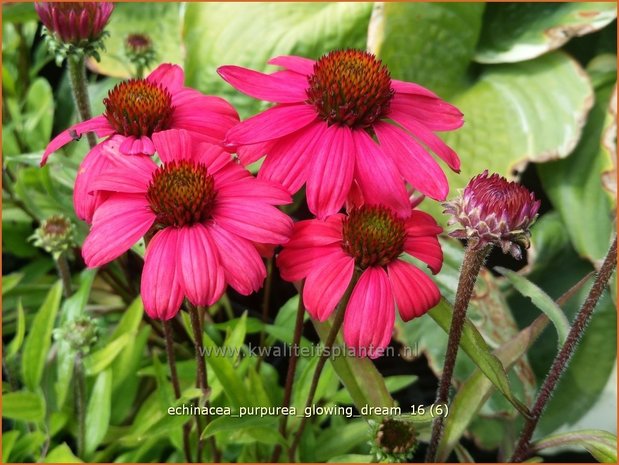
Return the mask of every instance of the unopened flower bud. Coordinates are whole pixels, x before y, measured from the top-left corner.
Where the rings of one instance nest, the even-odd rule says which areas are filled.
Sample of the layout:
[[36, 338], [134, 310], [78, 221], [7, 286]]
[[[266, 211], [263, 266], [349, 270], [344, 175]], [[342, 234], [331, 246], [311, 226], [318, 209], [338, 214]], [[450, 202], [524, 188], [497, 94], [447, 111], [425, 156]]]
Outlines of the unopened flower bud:
[[371, 444], [371, 450], [373, 454], [378, 462], [397, 463], [407, 462], [413, 455], [418, 445], [417, 436], [417, 432], [412, 422], [394, 418], [385, 418], [379, 423], [371, 422], [371, 429], [373, 437]]
[[147, 34], [129, 34], [125, 40], [125, 53], [129, 61], [135, 66], [137, 78], [141, 78], [145, 69], [146, 69], [154, 62], [156, 55], [152, 41]]
[[75, 245], [74, 234], [74, 228], [69, 219], [62, 215], [54, 215], [43, 221], [30, 238], [34, 245], [43, 249], [54, 256], [55, 259]]
[[54, 339], [68, 343], [72, 350], [87, 354], [97, 341], [99, 330], [94, 320], [87, 316], [80, 316], [75, 319], [68, 322], [54, 331]]

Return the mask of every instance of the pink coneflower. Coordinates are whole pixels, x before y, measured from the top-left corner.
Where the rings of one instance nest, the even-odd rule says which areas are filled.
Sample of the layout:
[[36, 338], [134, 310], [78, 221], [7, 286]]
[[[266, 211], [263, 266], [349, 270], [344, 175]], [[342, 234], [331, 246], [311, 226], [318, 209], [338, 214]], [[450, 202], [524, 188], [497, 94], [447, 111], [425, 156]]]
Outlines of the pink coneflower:
[[113, 3], [107, 2], [35, 2], [34, 7], [41, 21], [50, 33], [58, 40], [66, 44], [79, 45], [85, 42], [96, 40], [100, 38], [109, 19], [114, 7]]
[[[104, 102], [106, 110], [104, 114], [77, 124], [62, 132], [50, 142], [44, 153], [41, 164], [45, 164], [50, 154], [86, 132], [95, 132], [99, 137], [116, 136], [116, 140], [120, 142], [119, 152], [128, 155], [152, 155], [157, 149], [153, 136], [161, 131], [175, 128], [187, 130], [195, 140], [216, 144], [221, 144], [227, 131], [238, 122], [238, 114], [230, 104], [221, 98], [205, 95], [193, 89], [184, 87], [184, 72], [179, 66], [170, 64], [161, 64], [145, 79], [133, 79], [120, 83], [111, 90]], [[90, 223], [100, 196], [87, 195], [90, 183], [105, 167], [105, 158], [100, 157], [103, 141], [86, 155], [78, 171], [74, 193], [74, 206], [78, 217]]]
[[392, 209], [382, 206], [365, 205], [350, 211], [348, 215], [336, 214], [325, 220], [307, 220], [296, 223], [291, 238], [277, 258], [282, 278], [288, 281], [306, 279], [303, 289], [303, 301], [311, 316], [321, 322], [327, 319], [341, 300], [352, 279], [356, 268], [360, 274], [345, 311], [344, 324], [344, 338], [347, 345], [355, 349], [358, 354], [374, 358], [381, 355], [382, 351], [389, 343], [394, 325], [396, 304], [403, 321], [407, 321], [422, 315], [438, 303], [441, 296], [436, 285], [422, 270], [400, 258], [403, 253], [407, 253], [427, 264], [434, 274], [442, 267], [442, 253], [437, 236], [442, 230], [429, 214], [409, 209], [408, 215], [400, 216]]
[[445, 204], [445, 212], [451, 215], [450, 224], [458, 224], [462, 226], [449, 234], [460, 239], [468, 239], [468, 246], [474, 249], [480, 249], [490, 244], [499, 245], [504, 253], [509, 253], [515, 258], [519, 260], [522, 256], [521, 246], [528, 248], [530, 243], [530, 228], [536, 219], [541, 202], [525, 187], [515, 182], [509, 182], [503, 177], [497, 174], [489, 176], [486, 169], [482, 174], [472, 178], [460, 196], [451, 202]]
[[113, 141], [105, 147], [103, 155], [109, 157], [109, 168], [98, 176], [90, 186], [91, 190], [106, 192], [106, 198], [96, 210], [91, 230], [83, 245], [83, 256], [88, 267], [96, 267], [109, 262], [124, 253], [143, 236], [152, 237], [147, 247], [141, 285], [141, 291], [146, 311], [152, 318], [169, 319], [175, 315], [185, 296], [193, 305], [210, 305], [219, 299], [228, 283], [241, 294], [248, 294], [259, 289], [266, 275], [264, 264], [252, 242], [280, 244], [287, 241], [292, 228], [292, 221], [274, 206], [290, 202], [290, 195], [277, 184], [255, 179], [220, 147], [206, 143], [198, 143], [184, 130], [170, 130], [152, 134], [162, 165], [158, 167], [149, 157], [128, 157], [120, 155]]
[[277, 103], [273, 107], [239, 124], [227, 133], [226, 142], [230, 148], [237, 148], [242, 162], [247, 164], [267, 155], [258, 177], [279, 182], [293, 194], [305, 184], [309, 209], [321, 219], [340, 210], [354, 182], [358, 184], [365, 197], [392, 207], [404, 216], [410, 208], [403, 178], [423, 194], [438, 200], [444, 200], [448, 192], [448, 182], [441, 168], [428, 151], [434, 152], [454, 170], [459, 170], [460, 162], [456, 153], [438, 138], [433, 132], [457, 129], [463, 124], [461, 111], [419, 85], [392, 79], [386, 66], [372, 54], [356, 50], [332, 51], [316, 61], [294, 56], [282, 56], [269, 60], [270, 64], [281, 66], [286, 69], [269, 75], [236, 66], [223, 66], [218, 69], [219, 74], [238, 90], [256, 98]]

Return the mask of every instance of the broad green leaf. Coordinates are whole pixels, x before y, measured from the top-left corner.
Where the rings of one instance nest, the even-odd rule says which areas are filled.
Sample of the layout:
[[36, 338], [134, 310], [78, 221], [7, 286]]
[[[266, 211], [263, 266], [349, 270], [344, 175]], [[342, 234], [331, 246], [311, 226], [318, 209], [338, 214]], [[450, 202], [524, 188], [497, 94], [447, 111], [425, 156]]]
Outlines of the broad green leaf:
[[112, 371], [109, 369], [100, 373], [97, 378], [93, 387], [88, 404], [86, 414], [85, 450], [87, 454], [93, 453], [104, 438], [109, 426], [111, 411], [112, 377]]
[[330, 457], [327, 463], [372, 463], [375, 458], [371, 455], [351, 454], [339, 455], [341, 456]]
[[369, 427], [367, 422], [363, 420], [356, 420], [337, 427], [337, 434], [334, 434], [333, 430], [329, 429], [324, 430], [317, 438], [317, 442], [321, 445], [316, 452], [315, 460], [320, 462], [327, 461], [332, 457], [345, 454], [353, 451], [358, 446], [367, 442], [369, 435]]
[[135, 337], [133, 334], [126, 333], [110, 342], [99, 350], [90, 354], [84, 358], [84, 365], [85, 371], [88, 376], [96, 375], [106, 369], [122, 351], [131, 339]]
[[20, 431], [13, 430], [11, 431], [7, 431], [2, 434], [2, 463], [8, 463], [9, 461], [12, 450], [20, 434]]
[[604, 463], [617, 463], [617, 437], [610, 432], [598, 430], [589, 429], [558, 434], [546, 437], [536, 442], [532, 445], [532, 450], [536, 452], [542, 451], [543, 449], [561, 446], [576, 446], [585, 448], [597, 461]]
[[[418, 376], [412, 375], [396, 375], [394, 376], [384, 377], [385, 385], [390, 393], [393, 394], [401, 390], [406, 388], [414, 383], [418, 380]], [[346, 389], [341, 389], [335, 396], [331, 398], [331, 401], [338, 404], [353, 404], [352, 398]]]
[[157, 55], [153, 68], [159, 63], [169, 63], [182, 64], [183, 60], [183, 48], [181, 44], [182, 26], [182, 6], [178, 3], [156, 3], [151, 2], [142, 4], [122, 3], [117, 3], [106, 30], [111, 34], [105, 40], [106, 51], [102, 53], [100, 63], [93, 59], [88, 60], [88, 66], [96, 72], [114, 77], [127, 78], [131, 76], [134, 71], [125, 55], [125, 40], [129, 34], [145, 34], [149, 36]]
[[[439, 444], [437, 455], [437, 461], [445, 461], [483, 404], [489, 397], [494, 387], [492, 383], [481, 370], [476, 370], [474, 374], [462, 384], [450, 405], [450, 411], [445, 421], [443, 435]], [[539, 317], [528, 327], [524, 329], [513, 339], [496, 350], [494, 354], [508, 370], [524, 355], [546, 326], [549, 319], [544, 315]]]
[[480, 31], [485, 4], [481, 3], [427, 3], [386, 2], [375, 4], [368, 34], [368, 48], [387, 64], [393, 77], [402, 80], [416, 82], [429, 88], [443, 97], [448, 97], [468, 86], [466, 74], [473, 56]]
[[17, 311], [17, 328], [13, 340], [9, 343], [6, 355], [6, 359], [11, 359], [16, 356], [22, 345], [25, 335], [26, 326], [24, 310], [20, 299], [18, 302]]
[[535, 58], [549, 51], [557, 49], [573, 37], [577, 37], [594, 32], [606, 26], [616, 18], [616, 7], [615, 3], [593, 2], [575, 2], [573, 3], [515, 3], [497, 4], [489, 3], [486, 9], [481, 36], [475, 57], [480, 63], [499, 63], [523, 61]]
[[35, 391], [39, 385], [42, 377], [46, 359], [51, 345], [52, 332], [56, 316], [59, 308], [62, 292], [62, 284], [58, 281], [50, 290], [43, 304], [35, 316], [30, 327], [30, 331], [26, 338], [23, 351], [21, 369], [23, 382], [29, 390]]
[[70, 448], [66, 443], [62, 443], [50, 451], [45, 458], [45, 463], [82, 463], [82, 461], [72, 452]]
[[278, 419], [277, 417], [267, 415], [262, 417], [253, 415], [240, 417], [232, 415], [234, 416], [221, 416], [211, 421], [204, 429], [201, 434], [201, 438], [205, 439], [215, 434], [223, 432], [230, 433], [236, 431], [260, 427], [277, 429]]
[[18, 391], [3, 394], [2, 399], [2, 416], [5, 418], [29, 422], [39, 422], [44, 420], [45, 414], [45, 401], [41, 395], [26, 391]]
[[609, 246], [614, 224], [612, 204], [602, 184], [602, 174], [608, 166], [608, 160], [602, 146], [602, 135], [609, 102], [614, 86], [610, 83], [596, 89], [596, 102], [590, 114], [583, 132], [583, 137], [572, 154], [568, 158], [537, 166], [544, 190], [566, 225], [566, 230], [575, 248], [579, 254], [597, 264], [604, 258]]
[[570, 325], [565, 315], [561, 309], [552, 298], [537, 286], [519, 274], [503, 267], [495, 267], [495, 270], [507, 278], [514, 288], [524, 296], [530, 298], [535, 306], [542, 311], [552, 322], [557, 330], [559, 346], [559, 349], [564, 342], [570, 329]]
[[65, 301], [62, 307], [62, 321], [65, 322], [73, 320], [79, 316], [84, 314], [84, 309], [88, 302], [93, 284], [97, 271], [96, 269], [85, 269], [80, 275], [80, 284], [78, 290], [69, 298]]
[[617, 133], [617, 86], [615, 85], [614, 91], [611, 97], [604, 124], [602, 136], [602, 150], [607, 160], [607, 165], [602, 174], [602, 182], [603, 186], [608, 193], [611, 201], [612, 208], [616, 208], [617, 198], [617, 149], [616, 145]]
[[23, 273], [10, 273], [12, 274], [2, 275], [2, 295], [3, 295], [9, 292], [13, 289], [19, 284], [23, 277]]
[[[189, 2], [186, 9], [184, 27], [184, 43], [187, 51], [185, 65], [187, 84], [209, 94], [217, 95], [228, 99], [244, 118], [264, 107], [262, 103], [236, 91], [216, 74], [217, 67], [224, 65], [238, 65], [262, 71], [267, 71], [267, 61], [272, 57], [291, 54], [316, 59], [330, 50], [340, 48], [365, 48], [367, 25], [373, 4], [356, 2], [348, 3], [294, 3], [262, 2], [258, 3], [214, 2], [207, 3]], [[248, 49], [247, 44], [253, 44], [259, 41], [260, 46]]]
[[143, 303], [141, 298], [137, 297], [123, 314], [110, 338], [110, 340], [116, 339], [124, 334], [132, 334], [136, 333], [143, 316]]
[[43, 78], [37, 78], [30, 86], [25, 100], [24, 111], [23, 137], [27, 142], [29, 151], [35, 151], [45, 149], [49, 140], [51, 135], [54, 110], [54, 105], [53, 92], [51, 86], [47, 80]]

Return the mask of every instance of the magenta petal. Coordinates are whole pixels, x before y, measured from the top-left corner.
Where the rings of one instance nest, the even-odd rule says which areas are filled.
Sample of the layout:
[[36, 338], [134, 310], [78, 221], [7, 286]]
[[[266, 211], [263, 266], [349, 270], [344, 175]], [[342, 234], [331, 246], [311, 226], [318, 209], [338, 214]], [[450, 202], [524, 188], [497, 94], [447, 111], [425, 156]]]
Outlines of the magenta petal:
[[221, 144], [227, 132], [233, 127], [239, 123], [238, 116], [211, 111], [207, 106], [209, 98], [197, 97], [195, 101], [182, 105], [178, 105], [174, 110], [171, 123], [171, 128], [182, 129], [188, 130], [196, 140], [216, 144]]
[[405, 322], [424, 314], [440, 302], [440, 293], [436, 284], [423, 272], [411, 264], [400, 260], [397, 260], [388, 265], [388, 272], [392, 287], [394, 296], [400, 315]]
[[260, 199], [264, 202], [274, 205], [281, 205], [291, 203], [292, 199], [287, 191], [279, 184], [267, 181], [258, 180], [252, 177], [247, 177], [239, 181], [228, 183], [220, 187], [217, 194], [219, 199], [226, 199], [230, 200], [235, 199], [241, 203], [246, 200]]
[[182, 292], [178, 267], [178, 256], [177, 251], [179, 239], [179, 231], [173, 228], [167, 228], [157, 232], [148, 245], [144, 259], [144, 265], [141, 282], [141, 294], [146, 313], [152, 318], [164, 320], [168, 320], [175, 316], [179, 310], [184, 297]]
[[327, 130], [317, 146], [312, 158], [312, 162], [307, 181], [306, 194], [309, 210], [321, 219], [338, 212], [342, 207], [349, 192], [353, 177], [355, 162], [355, 146], [350, 128], [346, 126], [332, 125]]
[[231, 104], [223, 98], [204, 94], [196, 90], [188, 88], [184, 88], [172, 95], [172, 105], [176, 111], [187, 112], [193, 109], [204, 113], [208, 112], [223, 116], [230, 120], [238, 122], [239, 118], [237, 112]]
[[388, 117], [395, 120], [400, 119], [405, 120], [412, 119], [424, 125], [431, 130], [436, 131], [448, 131], [456, 129], [462, 126], [463, 122], [463, 114], [454, 106], [442, 100], [429, 97], [403, 94], [396, 94], [391, 102], [390, 109]]
[[371, 358], [376, 358], [382, 355], [383, 351], [388, 345], [391, 339], [395, 320], [395, 311], [394, 298], [388, 276], [384, 269], [380, 267], [370, 267], [363, 272], [352, 293], [344, 318], [344, 339], [347, 345], [355, 350], [357, 356], [367, 356]]
[[231, 152], [236, 152], [237, 155], [241, 163], [246, 166], [257, 161], [269, 153], [272, 142], [269, 141], [261, 143], [249, 145], [245, 145], [231, 149]]
[[165, 163], [169, 163], [175, 160], [186, 160], [191, 159], [193, 155], [192, 148], [192, 142], [191, 137], [186, 130], [171, 129], [171, 130], [162, 131], [153, 134], [152, 138], [158, 154], [161, 160]]
[[316, 110], [313, 106], [305, 104], [296, 104], [292, 105], [278, 105], [246, 120], [234, 127], [227, 133], [225, 143], [230, 144], [234, 146], [259, 143], [279, 138], [292, 133], [308, 125], [317, 118]]
[[180, 66], [168, 63], [165, 63], [158, 66], [146, 79], [151, 82], [159, 84], [166, 88], [172, 94], [183, 89], [184, 81], [184, 72]]
[[220, 252], [219, 256], [221, 264], [224, 270], [225, 280], [238, 292], [243, 295], [248, 295], [259, 290], [263, 283], [266, 276], [266, 270], [263, 262], [255, 246], [249, 241], [232, 234], [215, 224], [210, 224], [208, 228], [215, 246]]
[[88, 120], [77, 124], [62, 132], [53, 139], [48, 145], [44, 153], [40, 164], [41, 166], [45, 165], [49, 156], [54, 152], [73, 140], [74, 140], [74, 136], [78, 137], [87, 132], [95, 132], [99, 137], [103, 137], [112, 134], [114, 131], [107, 119], [103, 116], [98, 116]]
[[306, 277], [314, 269], [319, 266], [324, 262], [330, 260], [330, 256], [339, 256], [342, 250], [339, 244], [326, 245], [328, 246], [305, 248], [289, 248], [285, 247], [277, 256], [277, 263], [282, 279], [291, 282], [297, 281]]
[[344, 215], [340, 214], [329, 216], [325, 221], [316, 219], [299, 221], [294, 224], [293, 232], [289, 242], [286, 244], [286, 248], [307, 248], [333, 244], [342, 242], [342, 227]]
[[438, 273], [442, 267], [443, 259], [443, 255], [441, 247], [437, 237], [435, 236], [424, 236], [420, 237], [407, 237], [405, 241], [404, 248], [405, 252], [426, 263], [434, 274]]
[[85, 221], [90, 224], [95, 210], [103, 200], [104, 196], [102, 193], [90, 193], [93, 180], [95, 180], [107, 169], [110, 162], [105, 156], [102, 156], [101, 150], [104, 143], [95, 146], [86, 156], [82, 161], [78, 169], [74, 187], [73, 198], [74, 209], [78, 218]]
[[180, 263], [180, 273], [183, 290], [187, 298], [193, 305], [202, 306], [212, 305], [220, 298], [225, 289], [224, 271], [220, 264], [217, 248], [205, 226], [200, 223], [189, 227], [184, 227], [179, 229], [178, 259]]
[[150, 228], [155, 220], [155, 216], [143, 194], [113, 194], [96, 209], [93, 218], [93, 225], [83, 245], [82, 254], [87, 266], [91, 268], [100, 266], [113, 260], [125, 252], [139, 240]]
[[240, 91], [254, 98], [267, 101], [279, 103], [293, 103], [302, 102], [307, 99], [306, 90], [308, 83], [301, 80], [297, 81], [283, 78], [262, 73], [249, 69], [236, 66], [222, 66], [217, 69], [218, 74], [227, 82]]
[[398, 93], [409, 94], [421, 95], [429, 97], [439, 98], [437, 95], [421, 85], [409, 82], [392, 79], [391, 82], [391, 86], [396, 92], [396, 96]]
[[354, 259], [346, 254], [340, 248], [340, 253], [331, 255], [328, 259], [323, 262], [321, 266], [314, 269], [309, 273], [303, 288], [303, 300], [305, 307], [312, 317], [320, 321], [325, 321], [331, 314], [342, 298], [352, 278], [354, 270]]
[[258, 178], [277, 182], [286, 188], [291, 194], [297, 192], [307, 180], [310, 164], [318, 145], [322, 142], [322, 138], [328, 127], [324, 121], [317, 121], [294, 133], [279, 139], [268, 151], [268, 155], [265, 159], [258, 174]]
[[427, 213], [417, 210], [413, 210], [406, 222], [406, 228], [407, 236], [411, 237], [428, 236], [436, 235], [440, 234], [443, 230], [432, 216]]
[[410, 213], [411, 207], [404, 181], [392, 159], [385, 155], [380, 148], [365, 131], [353, 131], [356, 148], [356, 154], [355, 177], [366, 203], [371, 204], [381, 204], [391, 207], [402, 216], [407, 217]]
[[269, 60], [268, 64], [279, 66], [295, 72], [299, 73], [303, 75], [309, 75], [313, 74], [314, 70], [315, 61], [310, 59], [296, 56], [279, 56]]
[[427, 151], [411, 137], [402, 130], [390, 124], [381, 122], [373, 125], [382, 149], [395, 163], [403, 177], [415, 188], [428, 197], [441, 201], [445, 200], [449, 191], [448, 181], [442, 169]]

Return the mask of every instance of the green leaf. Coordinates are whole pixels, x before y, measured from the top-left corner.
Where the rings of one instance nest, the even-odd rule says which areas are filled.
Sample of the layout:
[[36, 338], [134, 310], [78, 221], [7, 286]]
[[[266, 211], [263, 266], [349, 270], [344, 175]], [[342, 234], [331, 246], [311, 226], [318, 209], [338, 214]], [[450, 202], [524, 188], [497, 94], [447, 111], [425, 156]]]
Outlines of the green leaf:
[[121, 336], [110, 342], [101, 349], [90, 354], [84, 358], [84, 365], [85, 371], [88, 376], [92, 376], [97, 374], [106, 369], [116, 358], [134, 336], [131, 334], [122, 334]]
[[596, 90], [596, 101], [583, 132], [583, 137], [572, 154], [568, 158], [537, 166], [544, 190], [566, 225], [566, 230], [575, 248], [579, 254], [597, 264], [603, 259], [608, 249], [614, 228], [613, 209], [611, 202], [602, 184], [602, 174], [608, 166], [608, 160], [602, 145], [602, 132], [604, 127], [608, 106], [614, 86], [612, 83], [604, 85]]
[[[187, 51], [185, 65], [187, 84], [204, 92], [226, 98], [236, 107], [242, 117], [246, 117], [262, 108], [263, 104], [236, 91], [215, 73], [216, 68], [223, 65], [238, 65], [262, 71], [275, 68], [267, 66], [268, 59], [281, 55], [293, 54], [315, 59], [332, 49], [343, 48], [365, 48], [367, 26], [372, 4], [356, 2], [348, 3], [281, 3], [275, 2], [247, 3], [211, 2], [207, 3], [189, 2], [186, 7], [184, 30], [184, 43]], [[249, 51], [246, 44], [252, 44], [259, 40], [260, 46]]]
[[88, 302], [93, 284], [97, 271], [96, 269], [86, 269], [80, 273], [80, 284], [78, 290], [69, 298], [65, 301], [62, 307], [62, 321], [65, 322], [71, 321], [84, 314], [84, 309]]
[[[221, 416], [210, 422], [204, 429], [201, 434], [201, 439], [203, 440], [209, 438], [215, 434], [224, 432], [230, 434], [238, 431], [251, 430], [256, 428], [273, 429], [276, 433], [278, 421], [277, 417], [271, 416], [266, 416], [262, 417], [258, 416], [246, 416], [242, 417], [230, 416]], [[284, 438], [281, 438], [281, 442], [285, 444]]]
[[104, 438], [109, 426], [111, 411], [112, 377], [112, 371], [110, 369], [100, 372], [93, 387], [88, 404], [86, 414], [85, 450], [87, 454], [93, 453], [97, 448]]
[[29, 422], [39, 422], [44, 420], [45, 416], [45, 401], [41, 395], [26, 391], [18, 391], [3, 394], [2, 399], [2, 416], [5, 418]]
[[[444, 425], [444, 432], [438, 447], [437, 461], [445, 461], [483, 404], [489, 397], [494, 386], [488, 377], [481, 370], [477, 370], [460, 387], [450, 406], [449, 414], [446, 418]], [[494, 354], [508, 371], [527, 351], [549, 322], [546, 316], [540, 316], [528, 327], [524, 329], [513, 339], [496, 350]]]
[[468, 86], [466, 72], [473, 55], [481, 28], [482, 17], [485, 7], [484, 3], [422, 3], [386, 2], [375, 4], [373, 14], [368, 33], [368, 48], [378, 55], [389, 68], [393, 78], [418, 83], [429, 88], [443, 97], [447, 97]]
[[51, 340], [54, 323], [59, 308], [62, 292], [62, 284], [58, 281], [50, 290], [46, 298], [32, 322], [29, 333], [25, 340], [22, 358], [21, 370], [24, 383], [29, 390], [35, 391], [40, 384], [43, 373], [46, 358], [51, 345]]
[[570, 329], [570, 325], [565, 315], [561, 309], [552, 298], [536, 285], [517, 273], [502, 267], [495, 267], [495, 270], [507, 278], [514, 288], [524, 296], [530, 298], [535, 306], [541, 310], [553, 323], [557, 331], [558, 336], [559, 348], [563, 345]]
[[27, 143], [29, 151], [35, 151], [45, 149], [49, 140], [51, 135], [54, 110], [54, 103], [53, 94], [51, 86], [47, 80], [43, 78], [37, 78], [30, 86], [25, 100], [24, 111], [23, 138]]
[[528, 60], [559, 48], [573, 37], [577, 37], [594, 32], [606, 26], [616, 18], [615, 4], [599, 2], [575, 2], [573, 3], [526, 3], [488, 4], [484, 19], [483, 27], [475, 59], [482, 63], [502, 63]]
[[561, 446], [577, 446], [585, 448], [597, 460], [602, 463], [617, 463], [617, 437], [613, 434], [606, 431], [589, 429], [558, 434], [547, 437], [536, 442], [532, 446], [532, 450], [536, 452], [542, 451], [543, 449]]
[[373, 455], [350, 454], [347, 454], [334, 457], [330, 457], [327, 463], [372, 463], [374, 459]]
[[2, 295], [3, 295], [9, 292], [13, 289], [19, 284], [23, 277], [23, 273], [10, 273], [12, 274], [2, 275]]
[[111, 35], [105, 39], [106, 52], [101, 53], [101, 62], [92, 59], [88, 60], [88, 66], [99, 73], [115, 77], [126, 78], [130, 77], [133, 70], [125, 55], [125, 39], [130, 34], [147, 34], [150, 38], [157, 56], [153, 68], [159, 63], [171, 63], [182, 64], [183, 58], [183, 47], [181, 43], [182, 27], [181, 23], [182, 17], [181, 12], [183, 7], [178, 3], [150, 3], [141, 4], [121, 3], [116, 4], [111, 20], [106, 29]]
[[353, 421], [337, 427], [337, 434], [330, 428], [325, 430], [317, 437], [317, 441], [320, 446], [316, 452], [315, 460], [319, 462], [327, 461], [332, 457], [345, 454], [352, 451], [361, 444], [367, 442], [369, 434], [369, 427], [367, 421]]
[[45, 458], [44, 463], [82, 463], [82, 460], [75, 456], [68, 445], [66, 443], [62, 443], [50, 451]]
[[19, 298], [17, 309], [17, 327], [15, 335], [12, 341], [9, 343], [6, 355], [6, 358], [9, 360], [15, 357], [20, 349], [22, 345], [24, 339], [26, 326], [24, 310], [20, 299]]
[[11, 431], [7, 431], [2, 434], [2, 463], [8, 463], [9, 461], [12, 450], [20, 434], [20, 431], [13, 430]]

